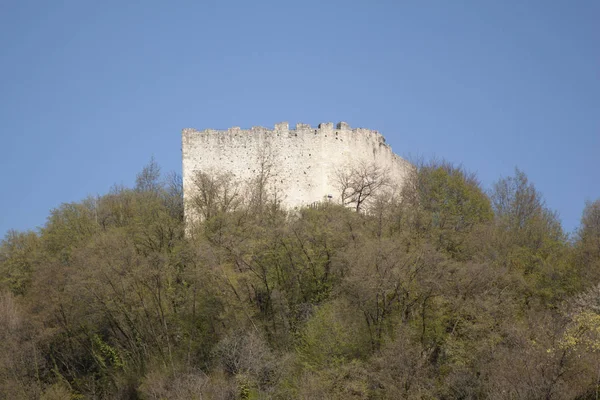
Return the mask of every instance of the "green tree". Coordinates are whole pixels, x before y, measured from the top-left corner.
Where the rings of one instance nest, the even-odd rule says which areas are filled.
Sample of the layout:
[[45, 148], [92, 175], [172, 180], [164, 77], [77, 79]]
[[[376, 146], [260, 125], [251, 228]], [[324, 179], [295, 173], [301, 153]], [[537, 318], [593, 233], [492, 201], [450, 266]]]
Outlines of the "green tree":
[[36, 266], [39, 262], [40, 242], [39, 237], [33, 232], [26, 232], [22, 233], [10, 230], [0, 244], [0, 283], [7, 288], [14, 294], [24, 295], [30, 285], [32, 275]]
[[586, 203], [583, 213], [580, 227], [577, 233], [576, 242], [576, 263], [583, 281], [588, 285], [593, 285], [600, 282], [600, 200]]
[[527, 294], [524, 298], [526, 305], [533, 295], [540, 300], [554, 302], [559, 301], [578, 288], [577, 280], [569, 260], [570, 254], [567, 238], [555, 213], [547, 208], [541, 195], [523, 172], [516, 169], [515, 176], [500, 179], [494, 186], [491, 196], [495, 215], [495, 229], [493, 242], [490, 248], [494, 262], [503, 265], [509, 270], [514, 270], [524, 275]]
[[408, 229], [414, 232], [417, 237], [431, 239], [435, 243], [436, 247], [445, 251], [455, 258], [464, 259], [469, 257], [469, 241], [471, 233], [478, 225], [487, 223], [491, 220], [493, 215], [489, 199], [482, 189], [474, 174], [469, 173], [460, 167], [456, 167], [446, 162], [434, 162], [419, 166], [410, 178], [402, 196], [402, 211]]

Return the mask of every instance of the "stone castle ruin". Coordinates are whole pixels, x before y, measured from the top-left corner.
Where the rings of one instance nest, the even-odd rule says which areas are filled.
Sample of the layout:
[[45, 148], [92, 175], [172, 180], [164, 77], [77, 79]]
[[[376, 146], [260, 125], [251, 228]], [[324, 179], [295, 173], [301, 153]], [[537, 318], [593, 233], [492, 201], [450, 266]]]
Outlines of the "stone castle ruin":
[[334, 127], [334, 123], [321, 123], [316, 129], [307, 124], [298, 123], [295, 129], [290, 129], [287, 121], [275, 125], [274, 129], [259, 127], [243, 130], [238, 127], [222, 130], [207, 129], [202, 131], [191, 129], [182, 129], [183, 184], [187, 219], [194, 216], [189, 202], [197, 192], [197, 173], [228, 173], [238, 182], [249, 182], [268, 169], [270, 190], [275, 193], [282, 206], [291, 209], [307, 206], [323, 201], [335, 202], [354, 207], [357, 194], [352, 186], [352, 175], [370, 175], [359, 178], [368, 185], [368, 180], [378, 180], [371, 189], [382, 184], [400, 186], [412, 168], [411, 164], [395, 154], [379, 132], [363, 128], [351, 129], [348, 124], [341, 122]]

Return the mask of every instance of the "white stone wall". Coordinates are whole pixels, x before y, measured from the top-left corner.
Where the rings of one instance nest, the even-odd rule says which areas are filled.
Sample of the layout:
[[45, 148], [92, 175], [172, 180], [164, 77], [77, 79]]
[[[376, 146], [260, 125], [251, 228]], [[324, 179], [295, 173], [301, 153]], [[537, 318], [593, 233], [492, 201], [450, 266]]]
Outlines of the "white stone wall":
[[379, 132], [362, 128], [352, 129], [345, 123], [341, 122], [335, 128], [333, 123], [320, 124], [317, 129], [305, 124], [297, 124], [296, 129], [290, 129], [287, 123], [276, 124], [273, 130], [261, 127], [254, 127], [249, 130], [243, 130], [237, 127], [231, 128], [225, 131], [184, 129], [182, 135], [184, 201], [190, 197], [192, 188], [192, 177], [196, 171], [227, 171], [233, 173], [237, 179], [244, 181], [254, 178], [259, 170], [261, 159], [267, 157], [272, 167], [271, 171], [276, 188], [281, 195], [284, 206], [292, 208], [324, 200], [328, 196], [332, 196], [332, 201], [339, 201], [339, 191], [336, 186], [336, 171], [358, 162], [374, 163], [383, 168], [387, 168], [393, 181], [401, 185], [412, 165], [392, 152], [391, 148]]

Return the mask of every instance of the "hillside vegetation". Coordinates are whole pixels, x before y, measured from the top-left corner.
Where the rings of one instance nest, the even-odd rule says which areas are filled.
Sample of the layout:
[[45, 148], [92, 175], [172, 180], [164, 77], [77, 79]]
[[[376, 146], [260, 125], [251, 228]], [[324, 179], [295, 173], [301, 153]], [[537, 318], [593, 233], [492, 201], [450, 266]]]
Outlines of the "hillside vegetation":
[[499, 180], [487, 194], [471, 173], [446, 163], [434, 162], [418, 167], [401, 192], [393, 196], [370, 192], [368, 178], [353, 177], [369, 207], [349, 203], [347, 207], [326, 203], [291, 212], [281, 209], [268, 184], [268, 173], [242, 187], [225, 174], [197, 175], [198, 195], [191, 201], [202, 221], [184, 228], [181, 182], [177, 176], [163, 177], [153, 161], [138, 175], [135, 188], [115, 187], [106, 195], [64, 205], [52, 210], [45, 225], [37, 232], [9, 232], [0, 245], [0, 399], [564, 399], [598, 399], [600, 388], [600, 200], [586, 205], [578, 233], [570, 238], [523, 172]]

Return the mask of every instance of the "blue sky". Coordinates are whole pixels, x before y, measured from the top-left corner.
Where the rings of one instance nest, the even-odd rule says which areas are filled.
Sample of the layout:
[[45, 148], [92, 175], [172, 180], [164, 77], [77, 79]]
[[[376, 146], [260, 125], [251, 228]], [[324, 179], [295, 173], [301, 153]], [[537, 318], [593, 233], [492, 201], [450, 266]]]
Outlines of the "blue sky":
[[164, 171], [181, 171], [180, 132], [183, 127], [226, 129], [231, 126], [271, 126], [280, 121], [310, 123], [347, 121], [352, 125], [380, 130], [397, 153], [405, 157], [444, 158], [476, 173], [486, 189], [500, 177], [512, 175], [516, 166], [523, 170], [543, 194], [549, 207], [558, 212], [567, 231], [577, 228], [585, 201], [600, 198], [600, 2], [595, 0], [555, 1], [312, 1], [47, 1], [1, 0], [0, 7], [0, 164], [2, 191], [0, 198], [0, 236], [10, 229], [24, 230], [43, 225], [50, 209], [95, 194], [105, 194], [113, 184], [132, 185], [137, 174], [153, 155]]

